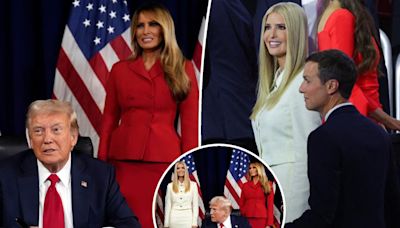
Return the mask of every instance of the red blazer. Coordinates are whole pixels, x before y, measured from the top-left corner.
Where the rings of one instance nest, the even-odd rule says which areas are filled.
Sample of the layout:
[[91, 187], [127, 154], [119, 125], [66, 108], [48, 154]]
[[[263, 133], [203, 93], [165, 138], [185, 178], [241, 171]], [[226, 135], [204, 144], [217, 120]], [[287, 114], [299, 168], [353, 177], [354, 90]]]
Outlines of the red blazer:
[[266, 218], [269, 226], [273, 225], [273, 213], [274, 197], [274, 193], [272, 190], [272, 185], [270, 181], [269, 183], [271, 191], [266, 197], [259, 181], [255, 185], [253, 181], [247, 181], [243, 186], [240, 198], [240, 210], [242, 215], [248, 218]]
[[[98, 156], [100, 160], [138, 160], [154, 162], [171, 162], [184, 152], [198, 146], [198, 87], [193, 66], [188, 60], [185, 64], [185, 69], [190, 79], [191, 86], [190, 91], [186, 99], [179, 103], [175, 101], [164, 77], [163, 69], [159, 60], [155, 63], [149, 71], [145, 70], [143, 61], [140, 57], [135, 60], [123, 60], [113, 65], [106, 88], [107, 93], [103, 115]], [[181, 121], [181, 138], [177, 132], [174, 123], [178, 111], [180, 113]]]
[[[339, 9], [332, 13], [326, 22], [324, 29], [318, 33], [318, 48], [320, 51], [330, 49], [338, 49], [346, 53], [349, 57], [353, 58], [356, 64], [362, 63], [362, 56], [359, 55], [354, 58], [354, 43], [355, 21], [354, 15], [346, 9]], [[379, 61], [376, 61], [373, 70], [368, 71], [358, 76], [357, 80], [354, 86], [349, 100], [355, 105], [359, 112], [366, 116], [376, 109], [381, 107], [379, 99], [379, 89], [378, 74], [376, 67]], [[379, 50], [375, 40], [371, 37], [377, 54], [379, 60]]]

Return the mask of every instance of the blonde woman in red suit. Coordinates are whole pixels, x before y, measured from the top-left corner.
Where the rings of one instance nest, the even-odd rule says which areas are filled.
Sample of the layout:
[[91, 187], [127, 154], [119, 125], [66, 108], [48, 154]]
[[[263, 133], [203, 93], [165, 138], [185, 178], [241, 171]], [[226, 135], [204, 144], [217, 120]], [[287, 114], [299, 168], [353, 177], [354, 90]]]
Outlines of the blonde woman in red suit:
[[252, 228], [268, 228], [272, 227], [273, 223], [273, 214], [274, 194], [272, 190], [272, 184], [268, 181], [268, 177], [266, 175], [264, 167], [260, 162], [254, 162], [250, 163], [248, 172], [247, 176], [249, 181], [244, 184], [242, 190], [240, 200], [240, 207], [241, 215], [247, 218]]
[[318, 48], [320, 51], [330, 49], [338, 49], [344, 52], [354, 60], [358, 69], [358, 77], [349, 99], [363, 115], [368, 116], [388, 128], [395, 130], [400, 130], [400, 122], [387, 114], [383, 111], [379, 100], [378, 65], [380, 56], [375, 28], [373, 20], [366, 8], [361, 2], [361, 0], [323, 0], [323, 11], [319, 19], [318, 26]]
[[[185, 59], [177, 44], [173, 20], [168, 10], [164, 7], [155, 3], [150, 3], [138, 8], [132, 18], [131, 30], [133, 53], [130, 59], [118, 62], [112, 68], [106, 88], [107, 93], [102, 123], [102, 128], [98, 155], [99, 159], [111, 162], [116, 168], [117, 179], [130, 207], [136, 212], [143, 227], [152, 227], [152, 200], [154, 190], [161, 175], [171, 162], [184, 152], [198, 146], [198, 89], [194, 71], [192, 64]], [[179, 136], [174, 123], [179, 112], [181, 120], [181, 136]]]

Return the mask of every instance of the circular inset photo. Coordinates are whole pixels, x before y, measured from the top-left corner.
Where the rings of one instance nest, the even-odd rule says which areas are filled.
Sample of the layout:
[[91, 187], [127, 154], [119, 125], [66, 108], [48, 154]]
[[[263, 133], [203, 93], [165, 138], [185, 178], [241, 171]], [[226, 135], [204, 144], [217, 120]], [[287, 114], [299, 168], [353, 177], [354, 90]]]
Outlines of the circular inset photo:
[[226, 144], [210, 144], [185, 153], [172, 163], [163, 175], [158, 184], [153, 201], [153, 221], [155, 227], [183, 228], [200, 227], [251, 227], [255, 228], [280, 227], [283, 220], [283, 198], [278, 183], [268, 165], [253, 153], [240, 147]]

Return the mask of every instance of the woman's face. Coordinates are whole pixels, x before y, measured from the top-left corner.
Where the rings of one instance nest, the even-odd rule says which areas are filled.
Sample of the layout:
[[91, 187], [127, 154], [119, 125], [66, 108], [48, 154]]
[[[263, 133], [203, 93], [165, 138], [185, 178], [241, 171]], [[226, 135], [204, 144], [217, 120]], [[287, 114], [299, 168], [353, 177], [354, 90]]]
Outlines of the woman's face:
[[135, 37], [139, 45], [143, 50], [145, 52], [152, 52], [159, 49], [161, 43], [163, 39], [163, 35], [161, 25], [157, 22], [156, 22], [154, 13], [150, 12], [141, 12], [139, 15], [138, 20], [138, 24], [136, 28]]
[[251, 177], [253, 177], [258, 176], [258, 172], [256, 166], [254, 164], [250, 164], [249, 169], [250, 178]]
[[267, 16], [264, 33], [264, 42], [270, 55], [278, 58], [285, 58], [287, 49], [287, 33], [285, 21], [283, 17], [279, 14], [273, 12]]
[[178, 164], [177, 167], [176, 171], [179, 178], [180, 177], [184, 177], [185, 173], [185, 168], [183, 164]]

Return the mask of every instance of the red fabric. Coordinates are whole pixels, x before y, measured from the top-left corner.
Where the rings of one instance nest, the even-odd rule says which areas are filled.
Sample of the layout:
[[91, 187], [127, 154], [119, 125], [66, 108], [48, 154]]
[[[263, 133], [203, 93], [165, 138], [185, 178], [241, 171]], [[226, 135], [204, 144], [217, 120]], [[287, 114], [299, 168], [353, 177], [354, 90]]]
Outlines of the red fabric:
[[56, 183], [60, 180], [56, 174], [51, 174], [48, 179], [51, 181], [51, 184], [47, 191], [45, 198], [43, 216], [43, 228], [63, 228], [65, 227], [63, 207], [61, 198], [56, 189]]
[[152, 209], [154, 192], [156, 188], [157, 184], [163, 173], [168, 167], [170, 163], [155, 163], [137, 162], [133, 162], [111, 161], [111, 163], [116, 167], [116, 179], [120, 186], [120, 189], [130, 207], [139, 219], [139, 221], [143, 228], [148, 227], [153, 227], [152, 216]]
[[273, 214], [274, 198], [274, 194], [272, 190], [272, 183], [268, 182], [271, 188], [271, 192], [267, 195], [265, 195], [260, 183], [254, 184], [253, 180], [244, 184], [242, 190], [240, 200], [240, 208], [241, 214], [247, 218], [252, 227], [256, 228], [261, 227], [263, 228], [268, 225], [271, 226], [273, 225]]
[[[182, 102], [178, 103], [174, 100], [171, 92], [166, 82], [160, 61], [156, 62], [149, 71], [145, 70], [143, 61], [140, 56], [137, 60], [124, 60], [113, 65], [106, 88], [107, 93], [103, 117], [98, 157], [102, 160], [138, 160], [156, 162], [171, 162], [184, 152], [198, 146], [198, 87], [192, 63], [187, 61], [185, 65], [185, 69], [190, 79], [191, 89], [186, 99]], [[177, 133], [174, 123], [178, 110], [181, 118], [181, 138]]]
[[219, 224], [220, 228], [223, 228], [225, 226], [223, 225], [225, 224], [221, 223]]
[[[354, 55], [354, 42], [355, 22], [355, 18], [351, 12], [346, 9], [338, 9], [332, 13], [326, 22], [324, 29], [318, 33], [318, 48], [320, 51], [330, 49], [338, 49], [344, 52], [353, 59]], [[367, 116], [369, 112], [373, 111], [381, 107], [379, 99], [379, 90], [378, 73], [376, 69], [378, 62], [377, 60], [372, 70], [359, 75], [353, 89], [349, 100], [355, 105], [359, 112], [366, 116]], [[354, 60], [357, 65], [362, 61], [362, 56], [358, 55]], [[377, 53], [379, 56], [379, 51], [374, 39], [373, 41]]]

